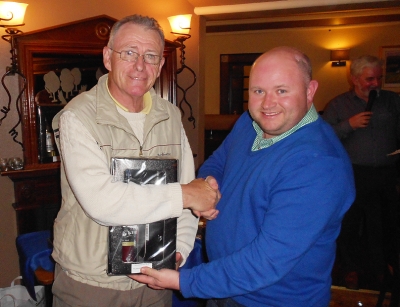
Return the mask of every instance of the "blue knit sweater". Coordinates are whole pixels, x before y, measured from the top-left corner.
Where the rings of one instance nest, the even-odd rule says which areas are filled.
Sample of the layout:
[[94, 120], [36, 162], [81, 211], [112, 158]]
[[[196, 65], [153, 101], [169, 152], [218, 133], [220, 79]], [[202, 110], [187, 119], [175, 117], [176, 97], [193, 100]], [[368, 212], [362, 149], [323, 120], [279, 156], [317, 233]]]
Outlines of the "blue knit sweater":
[[210, 262], [196, 267], [190, 270], [181, 270], [180, 279], [181, 291], [185, 297], [216, 298], [231, 297], [242, 305], [253, 307], [261, 306], [288, 307], [299, 307], [328, 306], [330, 298], [331, 270], [334, 262], [336, 245], [335, 241], [339, 233], [343, 216], [354, 200], [355, 193], [351, 165], [346, 153], [331, 127], [320, 118], [316, 121], [301, 128], [286, 138], [267, 148], [252, 152], [251, 148], [256, 136], [249, 113], [244, 113], [223, 143], [204, 164], [199, 171], [199, 177], [214, 176], [219, 183], [222, 197], [217, 207], [220, 211], [217, 219], [207, 222], [206, 235], [206, 247]]

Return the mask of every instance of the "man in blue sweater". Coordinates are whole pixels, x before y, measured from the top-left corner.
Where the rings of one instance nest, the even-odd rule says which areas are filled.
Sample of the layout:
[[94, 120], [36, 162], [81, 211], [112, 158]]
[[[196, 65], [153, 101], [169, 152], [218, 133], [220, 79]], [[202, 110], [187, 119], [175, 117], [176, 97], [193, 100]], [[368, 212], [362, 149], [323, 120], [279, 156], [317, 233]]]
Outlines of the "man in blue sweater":
[[199, 171], [199, 177], [215, 176], [220, 186], [222, 197], [216, 208], [220, 211], [217, 219], [207, 222], [206, 247], [210, 262], [182, 271], [142, 269], [144, 275], [132, 276], [135, 280], [146, 283], [154, 289], [172, 288], [180, 290], [185, 297], [209, 298], [208, 307], [222, 306], [327, 307], [330, 300], [331, 272], [335, 257], [336, 241], [343, 216], [354, 200], [355, 195], [351, 164], [346, 152], [330, 126], [319, 117], [313, 105], [313, 97], [318, 86], [317, 81], [311, 79], [311, 65], [308, 57], [296, 49], [288, 47], [278, 47], [260, 56], [255, 62], [250, 73], [249, 88], [249, 111], [243, 114], [223, 143], [204, 164]]

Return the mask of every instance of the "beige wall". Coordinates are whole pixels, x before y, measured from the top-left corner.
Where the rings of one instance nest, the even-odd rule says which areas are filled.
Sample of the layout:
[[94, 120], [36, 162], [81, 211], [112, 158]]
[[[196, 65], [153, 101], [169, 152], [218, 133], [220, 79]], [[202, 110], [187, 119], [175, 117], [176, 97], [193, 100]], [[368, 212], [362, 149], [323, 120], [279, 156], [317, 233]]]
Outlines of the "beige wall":
[[315, 97], [315, 103], [317, 110], [322, 110], [326, 103], [335, 96], [349, 89], [348, 77], [349, 63], [344, 67], [331, 67], [329, 60], [331, 49], [350, 48], [350, 59], [365, 54], [379, 55], [379, 47], [389, 45], [400, 45], [400, 22], [388, 24], [371, 24], [350, 27], [286, 29], [261, 31], [245, 33], [213, 34], [207, 34], [205, 40], [205, 77], [205, 114], [219, 114], [219, 55], [226, 53], [260, 53], [277, 46], [284, 45], [296, 47], [303, 51], [310, 57], [313, 67], [313, 76], [319, 83], [319, 88]]
[[[155, 0], [150, 3], [145, 1], [135, 1], [121, 0], [117, 1], [105, 0], [101, 1], [93, 0], [79, 1], [81, 0], [64, 1], [56, 0], [52, 1], [32, 0], [27, 0], [28, 6], [25, 19], [25, 26], [20, 28], [23, 32], [28, 32], [58, 25], [82, 19], [100, 15], [106, 15], [118, 19], [130, 14], [138, 13], [156, 18], [164, 29], [166, 39], [174, 40], [166, 17], [173, 15], [193, 13], [193, 7], [185, 0]], [[15, 246], [15, 239], [17, 235], [15, 213], [11, 205], [14, 201], [13, 182], [7, 177], [0, 177], [0, 287], [5, 287], [9, 285], [12, 279], [19, 275], [18, 258]], [[18, 144], [12, 142], [8, 132], [17, 120], [15, 109], [15, 104], [13, 104], [11, 113], [0, 127], [0, 157], [23, 156], [22, 151]], [[196, 71], [198, 70], [198, 31], [199, 18], [195, 15], [192, 21], [192, 38], [187, 41], [186, 56], [186, 64]], [[10, 65], [10, 59], [9, 44], [0, 39], [0, 75], [4, 74], [6, 66]], [[188, 100], [194, 104], [195, 116], [198, 122], [199, 102], [198, 104], [198, 82], [195, 87], [188, 92]], [[191, 145], [194, 152], [198, 152], [198, 129], [193, 129], [185, 121], [185, 126], [190, 136]], [[0, 87], [0, 108], [7, 104], [7, 97], [5, 91]], [[14, 92], [17, 82], [16, 77], [7, 77], [6, 82]], [[189, 77], [178, 76], [178, 81]], [[0, 29], [0, 35], [5, 34], [4, 29]]]

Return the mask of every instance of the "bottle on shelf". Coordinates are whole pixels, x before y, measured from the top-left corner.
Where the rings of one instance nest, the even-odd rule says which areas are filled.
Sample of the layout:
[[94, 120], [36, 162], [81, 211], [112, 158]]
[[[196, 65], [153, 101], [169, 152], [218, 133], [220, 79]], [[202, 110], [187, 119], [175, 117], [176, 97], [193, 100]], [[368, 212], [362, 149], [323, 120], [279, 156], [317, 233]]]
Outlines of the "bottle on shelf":
[[55, 162], [59, 160], [58, 154], [55, 143], [54, 134], [53, 130], [51, 128], [49, 123], [45, 117], [45, 143], [46, 153], [45, 153], [47, 162]]
[[46, 119], [46, 131], [45, 129], [46, 137], [46, 151], [48, 156], [54, 156], [55, 154], [54, 134], [53, 133]]

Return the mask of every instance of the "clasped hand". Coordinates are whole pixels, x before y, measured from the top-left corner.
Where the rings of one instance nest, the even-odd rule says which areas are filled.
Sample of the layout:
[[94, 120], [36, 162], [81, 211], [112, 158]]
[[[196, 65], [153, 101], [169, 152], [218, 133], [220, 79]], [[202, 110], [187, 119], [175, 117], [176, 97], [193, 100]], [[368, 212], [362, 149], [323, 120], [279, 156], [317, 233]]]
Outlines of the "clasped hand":
[[216, 218], [219, 212], [215, 207], [220, 199], [221, 195], [219, 189], [218, 184], [215, 178], [209, 175], [206, 179], [199, 178], [194, 180], [187, 184], [182, 184], [183, 202], [183, 208], [190, 208], [196, 216], [200, 217], [201, 216], [207, 219], [211, 220]]

